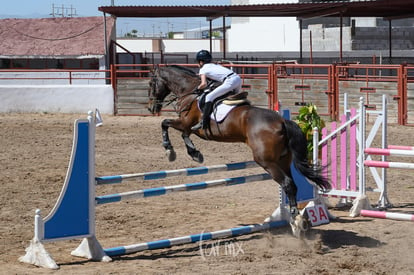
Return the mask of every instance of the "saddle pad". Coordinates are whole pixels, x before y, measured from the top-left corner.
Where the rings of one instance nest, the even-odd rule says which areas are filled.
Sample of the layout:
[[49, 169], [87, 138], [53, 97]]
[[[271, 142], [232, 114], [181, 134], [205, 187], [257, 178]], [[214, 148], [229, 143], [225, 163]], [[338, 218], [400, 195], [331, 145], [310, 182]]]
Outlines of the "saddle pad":
[[235, 105], [231, 105], [221, 104], [211, 113], [210, 118], [215, 121], [219, 123], [222, 122], [231, 110], [237, 106]]

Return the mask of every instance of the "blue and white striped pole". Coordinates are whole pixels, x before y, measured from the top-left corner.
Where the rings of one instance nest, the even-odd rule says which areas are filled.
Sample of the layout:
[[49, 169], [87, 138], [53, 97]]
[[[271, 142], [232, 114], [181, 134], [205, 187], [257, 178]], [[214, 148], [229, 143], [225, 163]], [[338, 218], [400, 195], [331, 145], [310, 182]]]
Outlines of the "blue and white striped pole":
[[136, 179], [148, 180], [161, 179], [174, 176], [182, 176], [180, 175], [189, 176], [206, 174], [214, 172], [229, 171], [258, 167], [257, 163], [253, 161], [249, 161], [245, 162], [242, 162], [226, 164], [200, 167], [179, 169], [175, 170], [165, 170], [161, 171], [149, 172], [130, 174], [107, 176], [97, 177], [95, 179], [97, 184], [113, 184], [120, 183], [125, 180]]
[[135, 244], [104, 249], [104, 252], [109, 256], [117, 256], [134, 253], [146, 250], [160, 249], [164, 248], [168, 248], [172, 246], [185, 244], [198, 242], [208, 240], [239, 236], [249, 234], [256, 232], [278, 227], [286, 226], [288, 223], [284, 220], [266, 223], [243, 226], [224, 230], [203, 233], [168, 239], [159, 240], [150, 242]]
[[239, 184], [243, 184], [249, 182], [268, 180], [272, 177], [266, 173], [261, 174], [239, 177], [228, 178], [194, 183], [184, 184], [169, 186], [152, 188], [132, 191], [121, 193], [98, 196], [95, 199], [97, 204], [103, 204], [117, 202], [128, 199], [143, 198], [148, 197], [165, 195], [169, 193], [176, 192], [180, 192], [191, 191], [219, 186], [226, 186]]

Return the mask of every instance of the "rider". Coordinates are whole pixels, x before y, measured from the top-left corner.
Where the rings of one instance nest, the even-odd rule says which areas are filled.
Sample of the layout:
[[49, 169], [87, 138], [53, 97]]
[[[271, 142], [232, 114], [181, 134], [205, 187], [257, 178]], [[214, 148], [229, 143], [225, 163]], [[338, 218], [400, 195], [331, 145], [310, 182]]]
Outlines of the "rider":
[[205, 100], [205, 104], [203, 109], [203, 113], [201, 121], [192, 127], [191, 130], [206, 129], [209, 122], [209, 117], [213, 107], [213, 101], [217, 98], [233, 90], [238, 94], [241, 90], [242, 81], [239, 75], [232, 71], [232, 70], [215, 63], [211, 63], [212, 57], [209, 51], [205, 50], [200, 50], [196, 55], [196, 59], [200, 68], [199, 73], [202, 82], [198, 85], [197, 89], [203, 89], [207, 87], [207, 78], [213, 80], [218, 81], [223, 83], [212, 91], [207, 94]]

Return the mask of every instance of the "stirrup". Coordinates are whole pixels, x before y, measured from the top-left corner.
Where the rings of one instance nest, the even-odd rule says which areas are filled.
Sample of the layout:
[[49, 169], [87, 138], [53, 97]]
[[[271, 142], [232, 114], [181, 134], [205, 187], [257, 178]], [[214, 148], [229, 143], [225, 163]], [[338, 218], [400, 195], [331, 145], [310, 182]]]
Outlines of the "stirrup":
[[193, 131], [201, 129], [203, 126], [203, 124], [201, 120], [200, 122], [199, 122], [195, 125], [191, 127], [191, 131], [192, 129]]

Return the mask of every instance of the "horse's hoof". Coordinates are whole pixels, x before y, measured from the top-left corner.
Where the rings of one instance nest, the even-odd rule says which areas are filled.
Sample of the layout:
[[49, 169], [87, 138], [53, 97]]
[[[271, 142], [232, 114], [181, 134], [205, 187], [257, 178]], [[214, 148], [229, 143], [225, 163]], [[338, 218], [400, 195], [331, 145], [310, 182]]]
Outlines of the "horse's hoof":
[[192, 155], [192, 158], [193, 160], [198, 162], [199, 163], [203, 163], [204, 159], [203, 155], [199, 152], [198, 151]]
[[293, 223], [291, 223], [292, 235], [297, 238], [300, 239], [302, 238], [302, 231]]
[[298, 227], [299, 227], [301, 231], [305, 232], [309, 230], [310, 229], [309, 222], [304, 218], [302, 218], [298, 223]]
[[310, 229], [309, 225], [306, 219], [300, 215], [297, 215], [294, 219], [293, 217], [290, 223], [292, 229], [292, 233], [296, 238], [300, 238], [301, 240], [304, 236], [304, 233]]
[[176, 154], [174, 150], [168, 149], [166, 151], [166, 155], [169, 161], [172, 162], [176, 160]]
[[299, 214], [300, 216], [300, 213], [297, 207], [291, 207], [290, 209], [290, 213], [293, 219], [295, 219]]

